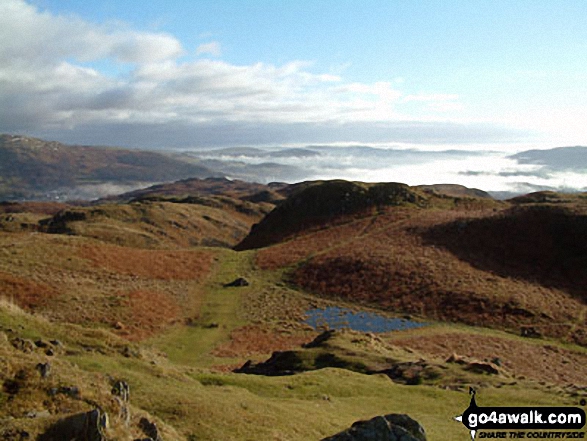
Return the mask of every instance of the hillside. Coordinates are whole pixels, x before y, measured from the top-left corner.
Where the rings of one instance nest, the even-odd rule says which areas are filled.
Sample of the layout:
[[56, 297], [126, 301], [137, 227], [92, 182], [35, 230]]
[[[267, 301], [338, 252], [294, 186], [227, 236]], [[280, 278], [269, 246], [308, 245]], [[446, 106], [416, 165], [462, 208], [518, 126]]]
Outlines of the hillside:
[[234, 249], [241, 250], [259, 248], [282, 241], [299, 232], [314, 228], [323, 228], [333, 223], [344, 223], [351, 219], [375, 216], [391, 207], [418, 207], [422, 208], [458, 204], [474, 207], [492, 206], [493, 201], [468, 197], [462, 198], [450, 198], [442, 191], [431, 191], [432, 187], [426, 188], [412, 187], [399, 183], [385, 183], [371, 184], [338, 180], [331, 181], [311, 181], [292, 185], [280, 190], [288, 198], [258, 224], [254, 227], [249, 236]]
[[[407, 313], [438, 320], [490, 326], [519, 333], [521, 327], [533, 327], [538, 333], [587, 345], [587, 328], [585, 302], [587, 276], [585, 256], [587, 205], [582, 197], [576, 197], [570, 202], [513, 205], [485, 199], [459, 198], [418, 193], [406, 186], [393, 186], [402, 190], [402, 199], [390, 205], [373, 202], [371, 206], [359, 204], [352, 210], [343, 209], [349, 189], [365, 193], [365, 189], [358, 184], [317, 183], [293, 195], [271, 212], [236, 249], [262, 248], [257, 255], [257, 265], [266, 270], [286, 270], [286, 279], [297, 287], [327, 298], [356, 302], [392, 311]], [[342, 199], [333, 198], [332, 185], [341, 189]], [[338, 207], [338, 211], [332, 209], [328, 203]]]
[[193, 248], [199, 246], [232, 247], [247, 235], [252, 225], [261, 220], [282, 197], [266, 186], [221, 178], [193, 179], [158, 185], [144, 189], [75, 206], [52, 202], [4, 203], [0, 205], [0, 231], [18, 232], [31, 231], [88, 237], [114, 244], [149, 249]]
[[111, 193], [120, 192], [120, 189], [140, 187], [150, 183], [172, 181], [192, 177], [220, 176], [219, 174], [197, 164], [190, 164], [153, 152], [101, 147], [72, 146], [20, 136], [0, 135], [0, 200], [53, 200], [61, 198], [81, 199], [90, 194]]
[[[478, 197], [456, 197], [403, 185], [334, 181], [265, 186], [221, 179], [188, 179], [85, 205], [45, 203], [4, 203], [0, 210], [0, 438], [10, 440], [35, 439], [46, 441], [74, 438], [70, 433], [108, 414], [108, 426], [98, 428], [103, 440], [158, 439], [165, 441], [222, 440], [321, 440], [351, 426], [355, 421], [391, 413], [408, 414], [424, 427], [429, 440], [452, 441], [470, 437], [464, 427], [451, 419], [469, 405], [469, 387], [477, 389], [479, 403], [495, 406], [578, 406], [587, 398], [587, 360], [584, 285], [584, 195], [538, 194], [506, 203]], [[360, 330], [341, 313], [344, 309], [367, 322], [408, 323], [413, 327]], [[337, 311], [334, 318], [309, 321], [315, 312]], [[228, 247], [248, 242], [252, 249], [237, 252]], [[254, 222], [258, 224], [247, 239], [241, 240]], [[344, 318], [347, 329], [332, 331]], [[572, 275], [574, 283], [560, 283]]]

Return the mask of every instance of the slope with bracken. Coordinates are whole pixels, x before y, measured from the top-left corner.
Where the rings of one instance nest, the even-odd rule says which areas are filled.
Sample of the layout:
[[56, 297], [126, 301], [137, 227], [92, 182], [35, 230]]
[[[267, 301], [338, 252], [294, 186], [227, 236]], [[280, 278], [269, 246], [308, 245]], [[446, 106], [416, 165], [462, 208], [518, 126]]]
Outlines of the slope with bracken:
[[[398, 184], [379, 185], [355, 183], [327, 182], [310, 185], [293, 195], [263, 220], [237, 248], [258, 248], [257, 263], [261, 269], [287, 269], [287, 279], [296, 286], [328, 298], [368, 304], [382, 309], [418, 315], [432, 319], [487, 326], [520, 332], [520, 327], [532, 327], [531, 333], [542, 334], [587, 345], [586, 299], [587, 287], [586, 243], [587, 231], [585, 198], [581, 195], [555, 202], [529, 203], [502, 203], [485, 199], [453, 197], [430, 193]], [[372, 188], [393, 190], [393, 197], [363, 199], [354, 204], [353, 194], [367, 195]]]

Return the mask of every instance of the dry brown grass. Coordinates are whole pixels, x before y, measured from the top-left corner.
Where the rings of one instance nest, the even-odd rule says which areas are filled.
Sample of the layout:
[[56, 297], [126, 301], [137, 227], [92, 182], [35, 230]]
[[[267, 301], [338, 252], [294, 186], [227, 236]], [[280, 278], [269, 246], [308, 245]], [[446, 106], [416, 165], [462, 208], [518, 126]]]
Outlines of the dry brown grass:
[[280, 351], [291, 350], [295, 348], [299, 348], [301, 344], [305, 343], [311, 340], [312, 336], [304, 332], [286, 332], [277, 330], [270, 326], [248, 325], [231, 331], [230, 337], [230, 341], [216, 348], [212, 353], [219, 357], [250, 357], [254, 355], [261, 355], [270, 354], [275, 351]]
[[[518, 331], [520, 325], [536, 326], [543, 334], [586, 344], [584, 319], [585, 307], [578, 297], [558, 288], [539, 283], [540, 278], [518, 277], [491, 271], [491, 267], [479, 267], [464, 259], [449, 247], [430, 240], [426, 234], [441, 225], [454, 225], [454, 231], [461, 225], [501, 218], [501, 212], [493, 209], [405, 209], [389, 208], [380, 214], [340, 225], [326, 226], [322, 230], [300, 234], [291, 241], [258, 251], [257, 263], [263, 269], [292, 268], [290, 280], [304, 289], [329, 298], [359, 302], [394, 311], [420, 315], [440, 320], [455, 321]], [[526, 261], [524, 268], [531, 268], [531, 264]], [[487, 241], [493, 237], [489, 231]], [[533, 270], [539, 272], [542, 268], [538, 267]]]
[[458, 355], [481, 360], [491, 360], [496, 357], [500, 359], [500, 363], [508, 372], [534, 380], [561, 385], [573, 384], [579, 387], [587, 387], [587, 353], [554, 345], [545, 345], [504, 336], [503, 337], [452, 331], [431, 333], [423, 332], [407, 337], [400, 334], [388, 339], [389, 343], [398, 346], [413, 349], [424, 355], [446, 359], [454, 353]]
[[58, 295], [58, 291], [54, 288], [42, 282], [36, 282], [1, 271], [0, 272], [0, 295], [23, 308], [28, 309], [33, 309], [41, 307], [45, 305]]
[[175, 251], [149, 250], [137, 249], [107, 245], [84, 246], [80, 251], [80, 256], [89, 259], [95, 266], [114, 272], [131, 276], [165, 280], [200, 280], [207, 276], [210, 270], [213, 259], [213, 253], [205, 250]]

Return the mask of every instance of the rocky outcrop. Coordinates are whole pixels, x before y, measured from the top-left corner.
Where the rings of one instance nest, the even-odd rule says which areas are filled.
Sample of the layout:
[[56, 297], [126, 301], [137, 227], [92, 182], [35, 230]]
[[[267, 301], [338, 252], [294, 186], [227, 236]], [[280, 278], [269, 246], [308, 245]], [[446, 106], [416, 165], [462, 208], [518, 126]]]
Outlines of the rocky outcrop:
[[359, 421], [353, 424], [349, 429], [327, 438], [325, 438], [321, 441], [368, 441], [372, 440], [383, 441], [426, 441], [426, 437], [424, 429], [419, 423], [407, 415], [403, 414], [390, 414], [383, 416], [379, 416], [366, 421]]
[[86, 413], [76, 414], [61, 420], [56, 423], [46, 432], [37, 439], [40, 441], [61, 441], [65, 440], [72, 441], [107, 441], [104, 432], [108, 425], [108, 415], [99, 409], [95, 409]]

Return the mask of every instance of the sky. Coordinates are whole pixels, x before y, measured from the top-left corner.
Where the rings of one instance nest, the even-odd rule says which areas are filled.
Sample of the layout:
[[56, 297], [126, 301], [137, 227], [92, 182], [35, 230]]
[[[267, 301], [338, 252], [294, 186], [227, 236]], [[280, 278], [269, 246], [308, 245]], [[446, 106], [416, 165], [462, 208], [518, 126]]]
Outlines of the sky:
[[355, 144], [437, 148], [441, 146], [517, 151], [530, 147], [544, 148], [587, 143], [587, 3], [583, 0], [449, 1], [335, 0], [197, 0], [159, 1], [151, 0], [0, 0], [0, 132], [33, 135], [65, 142], [150, 148], [195, 148], [252, 145]]

